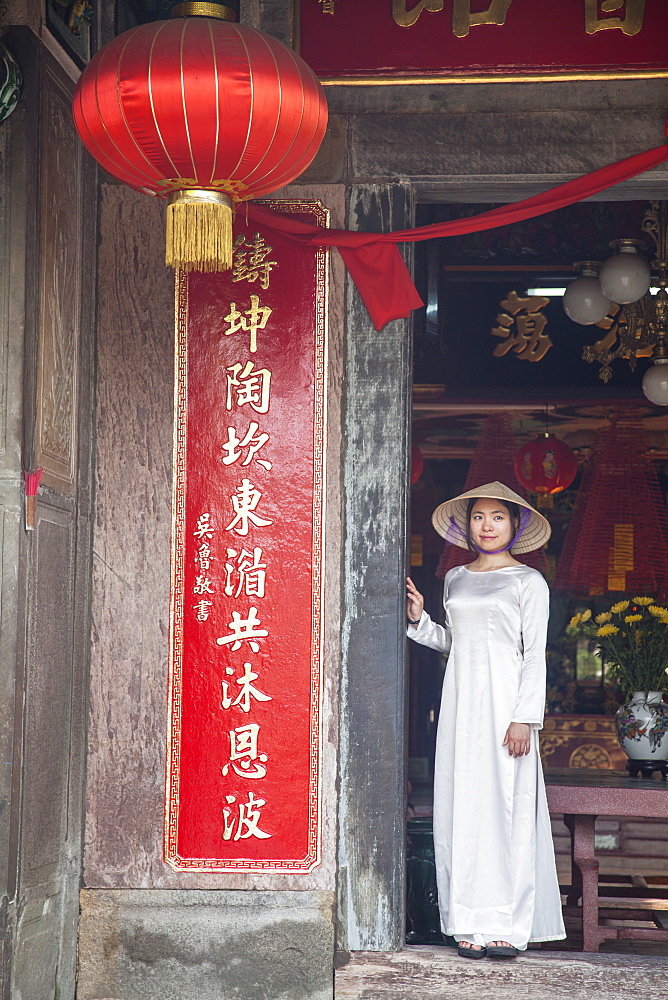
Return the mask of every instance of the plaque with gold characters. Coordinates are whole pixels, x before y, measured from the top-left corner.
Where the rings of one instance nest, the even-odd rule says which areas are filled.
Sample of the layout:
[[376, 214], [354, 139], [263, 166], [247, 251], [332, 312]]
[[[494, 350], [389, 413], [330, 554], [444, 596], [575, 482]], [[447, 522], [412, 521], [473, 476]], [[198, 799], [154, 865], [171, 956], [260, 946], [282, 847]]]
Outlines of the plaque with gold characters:
[[[320, 780], [323, 456], [324, 452], [327, 250], [292, 245], [275, 233], [245, 223], [238, 213], [231, 271], [177, 273], [177, 329], [168, 751], [166, 801], [165, 859], [176, 871], [309, 873], [320, 861]], [[328, 213], [319, 202], [279, 202], [279, 210], [317, 225], [328, 225]]]
[[667, 76], [668, 4], [655, 0], [429, 0], [300, 0], [300, 53], [324, 83], [383, 84], [436, 82], [445, 83], [508, 81], [646, 78]]

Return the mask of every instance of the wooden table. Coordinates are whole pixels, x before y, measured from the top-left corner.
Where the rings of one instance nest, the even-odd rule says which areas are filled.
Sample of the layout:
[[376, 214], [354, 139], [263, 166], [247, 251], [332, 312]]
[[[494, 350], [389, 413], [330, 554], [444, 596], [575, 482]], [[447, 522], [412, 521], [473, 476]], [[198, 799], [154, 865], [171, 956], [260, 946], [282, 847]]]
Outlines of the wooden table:
[[[562, 813], [571, 835], [572, 885], [561, 889], [567, 893], [566, 912], [581, 900], [583, 952], [597, 952], [602, 942], [608, 939], [636, 939], [668, 941], [668, 911], [622, 907], [624, 898], [668, 900], [668, 889], [648, 886], [640, 874], [633, 878], [631, 886], [599, 887], [599, 864], [595, 854], [595, 821], [597, 816], [640, 817], [668, 818], [668, 783], [659, 777], [651, 779], [632, 778], [624, 771], [596, 770], [564, 768], [545, 770], [548, 804], [551, 812]], [[655, 922], [656, 928], [600, 926], [600, 918], [611, 920], [642, 920]], [[616, 896], [622, 903], [614, 907], [601, 906], [600, 896]]]

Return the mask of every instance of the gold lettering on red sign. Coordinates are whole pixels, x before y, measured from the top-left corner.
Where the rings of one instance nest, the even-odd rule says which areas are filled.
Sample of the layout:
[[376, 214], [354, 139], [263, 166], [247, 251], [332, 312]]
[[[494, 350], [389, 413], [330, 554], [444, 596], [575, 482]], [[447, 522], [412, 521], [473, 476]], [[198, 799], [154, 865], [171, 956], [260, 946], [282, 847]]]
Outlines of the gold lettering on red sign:
[[243, 234], [236, 237], [233, 247], [233, 263], [231, 281], [236, 282], [244, 280], [253, 283], [259, 280], [260, 285], [264, 290], [269, 287], [271, 271], [278, 265], [276, 260], [266, 260], [273, 251], [260, 234], [256, 233], [252, 241]]
[[471, 0], [453, 0], [453, 9], [452, 22], [453, 34], [458, 37], [464, 37], [468, 35], [471, 27], [488, 24], [499, 25], [505, 24], [506, 15], [511, 4], [512, 0], [492, 0], [485, 12], [471, 13]]
[[250, 332], [249, 347], [250, 353], [257, 353], [257, 332], [264, 329], [273, 310], [267, 306], [261, 306], [259, 296], [251, 293], [250, 298], [250, 307], [243, 312], [237, 308], [236, 302], [230, 302], [230, 311], [224, 318], [224, 322], [229, 324], [228, 328], [223, 330], [223, 335], [228, 336], [241, 331]]
[[[236, 841], [253, 837], [260, 839], [269, 839], [272, 835], [260, 830], [258, 825], [261, 818], [261, 809], [266, 803], [264, 799], [254, 797], [253, 792], [249, 792], [246, 803], [238, 803], [235, 795], [227, 795], [225, 799], [227, 806], [223, 808], [224, 827], [223, 832], [223, 840], [227, 841], [232, 840]], [[238, 813], [229, 807], [235, 805], [238, 809]]]
[[248, 361], [245, 365], [238, 362], [228, 367], [227, 384], [227, 394], [226, 409], [231, 410], [235, 404], [238, 408], [247, 404], [258, 413], [267, 413], [269, 409], [271, 373], [268, 369], [254, 369], [253, 362]]
[[237, 776], [250, 779], [257, 779], [266, 777], [268, 754], [258, 752], [258, 738], [261, 727], [255, 723], [249, 723], [228, 732], [230, 743], [229, 761], [221, 769], [223, 775], [227, 776], [230, 766]]
[[[585, 29], [588, 34], [593, 34], [599, 31], [609, 29], [621, 29], [624, 34], [629, 36], [636, 35], [643, 27], [646, 0], [584, 0], [585, 10]], [[602, 16], [616, 11], [619, 12], [620, 16]]]
[[[486, 10], [474, 12], [471, 9], [471, 0], [453, 0], [452, 21], [452, 32], [457, 37], [466, 37], [472, 27], [489, 24], [496, 25], [503, 25], [512, 0], [491, 0]], [[393, 18], [398, 25], [404, 27], [410, 27], [416, 23], [423, 11], [438, 12], [444, 9], [444, 0], [420, 0], [409, 10], [407, 6], [407, 0], [393, 0], [392, 8]]]
[[195, 612], [196, 619], [199, 623], [208, 621], [210, 610], [213, 605], [213, 602], [206, 600], [200, 600], [197, 604], [192, 606], [192, 607]]
[[[249, 713], [251, 708], [251, 699], [261, 702], [271, 701], [272, 698], [255, 688], [252, 683], [259, 675], [253, 671], [251, 662], [244, 662], [244, 673], [235, 678], [235, 682], [241, 689], [233, 699], [230, 689], [230, 682], [223, 680], [221, 684], [222, 691], [221, 708], [227, 710], [233, 707], [238, 707], [245, 713]], [[225, 672], [229, 676], [234, 675], [234, 668], [228, 667]]]
[[[240, 465], [247, 466], [254, 460], [261, 466], [268, 471], [273, 467], [271, 461], [254, 457], [270, 439], [269, 434], [260, 431], [258, 422], [252, 421], [249, 426], [244, 436], [240, 437], [235, 427], [228, 427], [228, 440], [220, 446], [226, 454], [222, 458], [222, 463], [227, 466], [236, 463], [240, 458], [245, 457]], [[247, 452], [244, 457], [245, 448]]]
[[261, 624], [261, 620], [257, 617], [257, 607], [250, 607], [248, 618], [242, 618], [239, 611], [232, 611], [232, 620], [228, 624], [230, 634], [216, 639], [217, 645], [223, 646], [231, 643], [230, 650], [235, 651], [242, 646], [242, 642], [246, 642], [256, 654], [260, 650], [260, 645], [257, 639], [267, 637], [269, 633], [266, 629], [261, 629], [257, 627]]
[[255, 511], [263, 494], [245, 477], [237, 488], [236, 493], [230, 498], [235, 516], [225, 529], [227, 531], [234, 531], [239, 535], [244, 536], [248, 534], [250, 523], [258, 527], [268, 526], [274, 522], [270, 519], [261, 518]]
[[225, 577], [224, 592], [226, 596], [237, 598], [243, 592], [245, 596], [263, 598], [265, 594], [266, 572], [267, 564], [261, 561], [263, 555], [261, 547], [255, 547], [252, 553], [245, 549], [240, 552], [232, 548], [227, 548], [227, 560], [225, 564]]
[[444, 6], [444, 0], [420, 0], [408, 11], [406, 0], [393, 0], [392, 5], [393, 20], [400, 26], [405, 27], [409, 27], [415, 24], [423, 11], [436, 12], [441, 11]]

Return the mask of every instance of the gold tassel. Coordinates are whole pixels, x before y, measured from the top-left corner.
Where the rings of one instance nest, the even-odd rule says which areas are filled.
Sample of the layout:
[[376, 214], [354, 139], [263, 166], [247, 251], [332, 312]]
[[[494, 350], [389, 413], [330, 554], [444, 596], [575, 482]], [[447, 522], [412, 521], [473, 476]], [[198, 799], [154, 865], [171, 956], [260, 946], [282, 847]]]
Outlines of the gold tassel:
[[539, 510], [550, 509], [554, 509], [554, 500], [552, 494], [537, 494], [537, 506]]
[[232, 205], [230, 197], [225, 193], [195, 189], [190, 189], [173, 193], [169, 199], [166, 222], [166, 265], [176, 268], [209, 272], [228, 270], [232, 267]]

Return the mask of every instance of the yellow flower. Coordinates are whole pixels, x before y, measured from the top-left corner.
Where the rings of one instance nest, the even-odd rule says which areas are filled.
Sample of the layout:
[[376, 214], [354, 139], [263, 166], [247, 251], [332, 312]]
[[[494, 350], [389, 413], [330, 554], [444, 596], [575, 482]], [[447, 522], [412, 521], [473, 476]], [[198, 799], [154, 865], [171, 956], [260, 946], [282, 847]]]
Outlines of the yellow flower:
[[616, 635], [619, 631], [619, 628], [613, 625], [609, 624], [605, 624], [598, 629], [595, 635], [599, 637], [604, 637], [612, 635]]
[[627, 600], [618, 602], [612, 606], [610, 610], [615, 614], [619, 614], [624, 611], [629, 607], [630, 602]]
[[668, 609], [663, 607], [654, 605], [650, 605], [647, 610], [655, 617], [662, 619], [668, 617]]
[[642, 606], [648, 606], [653, 604], [653, 599], [648, 597], [633, 597], [633, 603]]
[[642, 620], [642, 615], [638, 614], [633, 614], [624, 617], [624, 621], [628, 623], [638, 622]]
[[595, 620], [597, 624], [601, 625], [606, 622], [610, 621], [612, 616], [610, 612], [603, 612], [596, 616]]
[[587, 609], [581, 613], [580, 617], [580, 621], [583, 622], [588, 621], [591, 617], [591, 609]]
[[568, 628], [576, 628], [580, 624], [581, 620], [581, 615], [576, 613], [571, 619], [568, 625]]

